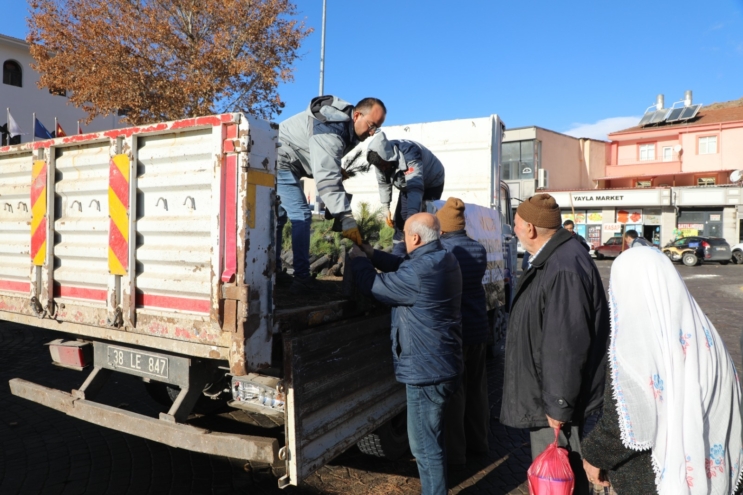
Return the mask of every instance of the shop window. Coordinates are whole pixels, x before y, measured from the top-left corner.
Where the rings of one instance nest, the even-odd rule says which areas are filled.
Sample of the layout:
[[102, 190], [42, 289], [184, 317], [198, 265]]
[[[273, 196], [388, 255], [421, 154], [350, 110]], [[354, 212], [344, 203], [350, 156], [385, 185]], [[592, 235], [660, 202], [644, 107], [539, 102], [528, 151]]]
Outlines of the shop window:
[[639, 146], [639, 161], [651, 161], [655, 160], [655, 144], [644, 144]]
[[20, 64], [14, 61], [10, 60], [6, 60], [3, 65], [3, 84], [5, 84], [13, 86], [22, 87], [22, 70]]
[[639, 180], [635, 181], [635, 187], [638, 188], [648, 188], [652, 187], [652, 182], [649, 180]]
[[699, 149], [699, 154], [717, 154], [717, 136], [707, 136], [705, 137], [700, 137], [698, 149]]
[[672, 161], [673, 155], [673, 151], [672, 147], [663, 147], [663, 151], [662, 156], [663, 161], [666, 162]]
[[697, 178], [697, 185], [700, 186], [712, 186], [716, 185], [716, 178], [714, 177], [701, 177]]

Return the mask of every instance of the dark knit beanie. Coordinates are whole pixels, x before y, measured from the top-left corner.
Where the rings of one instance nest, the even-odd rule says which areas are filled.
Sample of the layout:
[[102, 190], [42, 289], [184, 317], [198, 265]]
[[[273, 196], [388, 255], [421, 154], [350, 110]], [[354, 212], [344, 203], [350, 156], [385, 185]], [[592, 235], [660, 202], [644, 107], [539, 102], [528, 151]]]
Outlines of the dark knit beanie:
[[436, 215], [440, 223], [442, 233], [443, 232], [452, 232], [465, 229], [465, 219], [464, 215], [465, 205], [461, 199], [450, 197], [442, 208], [437, 211]]
[[551, 195], [545, 193], [535, 195], [524, 201], [518, 206], [517, 213], [525, 222], [530, 223], [537, 227], [548, 228], [560, 228], [562, 221], [559, 206]]

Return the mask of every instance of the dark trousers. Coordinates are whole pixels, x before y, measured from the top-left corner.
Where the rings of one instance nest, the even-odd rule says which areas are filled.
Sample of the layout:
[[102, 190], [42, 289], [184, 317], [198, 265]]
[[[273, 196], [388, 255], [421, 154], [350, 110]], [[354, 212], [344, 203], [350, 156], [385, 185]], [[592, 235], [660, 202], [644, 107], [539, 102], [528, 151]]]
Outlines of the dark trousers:
[[460, 384], [450, 400], [446, 412], [446, 437], [447, 459], [450, 464], [465, 464], [467, 451], [482, 455], [489, 451], [488, 437], [490, 412], [488, 402], [487, 378], [486, 369], [486, 344], [482, 343], [463, 347], [464, 363], [464, 370]]
[[444, 414], [447, 403], [458, 385], [458, 380], [450, 380], [438, 384], [422, 386], [406, 384], [407, 402], [407, 418], [410, 449], [416, 460], [422, 488], [422, 495], [447, 495], [447, 471], [446, 460]]
[[[393, 238], [393, 248], [392, 253], [403, 258], [406, 254], [406, 250], [404, 240], [404, 224], [408, 217], [407, 198], [407, 191], [400, 190], [398, 200], [393, 218], [395, 231]], [[418, 211], [423, 211], [425, 201], [439, 200], [443, 192], [444, 184], [431, 188], [426, 188], [422, 198], [422, 203]]]

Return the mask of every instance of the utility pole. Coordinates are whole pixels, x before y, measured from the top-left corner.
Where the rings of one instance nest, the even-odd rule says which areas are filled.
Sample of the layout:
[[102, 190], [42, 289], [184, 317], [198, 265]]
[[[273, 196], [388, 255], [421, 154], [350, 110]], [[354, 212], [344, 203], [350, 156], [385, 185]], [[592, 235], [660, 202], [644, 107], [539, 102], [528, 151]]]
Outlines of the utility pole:
[[326, 21], [326, 6], [327, 0], [323, 0], [322, 30], [321, 35], [320, 67], [319, 92], [318, 96], [322, 96], [324, 93], [324, 76], [325, 54], [325, 43]]

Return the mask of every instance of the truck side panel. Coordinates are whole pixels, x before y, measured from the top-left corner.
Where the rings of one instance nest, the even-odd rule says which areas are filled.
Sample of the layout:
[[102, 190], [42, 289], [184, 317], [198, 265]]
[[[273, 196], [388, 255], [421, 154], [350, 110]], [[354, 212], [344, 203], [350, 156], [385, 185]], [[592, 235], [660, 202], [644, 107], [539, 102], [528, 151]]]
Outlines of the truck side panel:
[[354, 321], [327, 325], [293, 334], [284, 334], [287, 398], [287, 477], [279, 483], [295, 485], [402, 410], [405, 405], [405, 388], [394, 379], [390, 338], [390, 315], [386, 314], [370, 318], [359, 318]]

